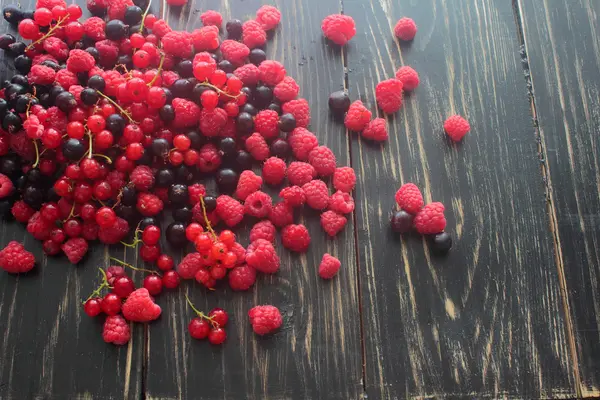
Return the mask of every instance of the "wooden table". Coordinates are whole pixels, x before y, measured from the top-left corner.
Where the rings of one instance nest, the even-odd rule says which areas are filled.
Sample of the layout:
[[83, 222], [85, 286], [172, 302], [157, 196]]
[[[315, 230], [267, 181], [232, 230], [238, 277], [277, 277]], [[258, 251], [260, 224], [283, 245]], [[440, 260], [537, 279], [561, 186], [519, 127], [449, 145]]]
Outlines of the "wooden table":
[[[283, 13], [282, 23], [268, 45], [268, 56], [285, 63], [288, 73], [297, 79], [313, 110], [311, 130], [336, 153], [339, 163], [352, 165], [358, 173], [356, 213], [337, 240], [327, 240], [314, 213], [301, 217], [314, 238], [309, 254], [297, 257], [282, 250], [282, 269], [276, 276], [262, 277], [250, 293], [210, 292], [187, 282], [175, 293], [162, 294], [157, 300], [164, 310], [161, 319], [148, 325], [135, 325], [129, 345], [120, 349], [101, 340], [102, 319], [88, 319], [79, 303], [95, 286], [98, 266], [107, 266], [109, 253], [136, 262], [136, 255], [118, 248], [93, 247], [86, 262], [78, 267], [42, 255], [41, 246], [16, 223], [2, 223], [0, 245], [19, 239], [41, 260], [36, 272], [18, 277], [0, 274], [0, 399], [149, 398], [219, 399], [385, 399], [446, 397], [453, 398], [564, 398], [600, 395], [600, 180], [599, 151], [600, 3], [595, 0], [440, 0], [398, 1], [334, 0], [274, 0]], [[388, 118], [391, 139], [383, 145], [372, 145], [347, 132], [326, 110], [330, 92], [345, 88], [375, 111], [374, 86], [402, 65], [412, 65], [421, 75], [421, 85], [397, 114]], [[448, 257], [432, 257], [420, 236], [398, 238], [389, 231], [388, 212], [394, 205], [394, 190], [409, 180], [423, 188], [426, 201], [443, 201], [455, 245]], [[173, 28], [190, 30], [200, 26], [199, 12], [216, 8], [227, 18], [249, 19], [263, 2], [259, 0], [193, 0], [181, 9], [155, 4], [154, 12], [167, 18]], [[194, 316], [183, 300], [186, 293], [204, 310], [218, 305], [231, 313], [227, 344], [219, 348], [190, 338], [186, 323]], [[257, 338], [251, 331], [245, 313], [254, 304], [275, 303], [284, 313], [284, 328], [271, 338]], [[354, 17], [358, 35], [343, 49], [331, 47], [322, 37], [320, 24], [325, 15], [342, 12]], [[455, 112], [467, 116], [473, 129], [460, 145], [447, 142], [441, 129], [444, 119]], [[324, 251], [339, 256], [344, 268], [333, 282], [321, 282], [315, 271]], [[399, 44], [391, 34], [394, 24], [402, 15], [414, 18], [420, 29], [412, 44]], [[1, 62], [2, 78], [13, 73], [8, 61]]]

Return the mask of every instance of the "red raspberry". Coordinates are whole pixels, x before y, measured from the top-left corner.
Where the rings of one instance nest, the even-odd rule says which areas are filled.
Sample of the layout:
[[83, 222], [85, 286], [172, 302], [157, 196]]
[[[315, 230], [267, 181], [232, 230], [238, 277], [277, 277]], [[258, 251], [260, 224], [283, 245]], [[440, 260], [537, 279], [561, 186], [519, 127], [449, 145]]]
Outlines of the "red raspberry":
[[386, 120], [383, 118], [375, 118], [367, 124], [363, 131], [361, 132], [361, 136], [365, 139], [372, 140], [380, 142], [384, 141], [388, 139], [387, 124]]
[[140, 288], [132, 292], [128, 297], [122, 307], [122, 313], [126, 320], [137, 322], [147, 322], [155, 320], [161, 315], [161, 309], [159, 305], [155, 304], [147, 289], [145, 288]]
[[288, 179], [291, 185], [301, 186], [309, 182], [316, 177], [317, 173], [314, 167], [310, 164], [303, 162], [296, 161], [291, 163], [288, 167], [287, 173]]
[[254, 126], [257, 132], [261, 134], [266, 140], [269, 140], [277, 137], [279, 133], [279, 128], [278, 124], [279, 120], [279, 115], [276, 111], [267, 109], [258, 112], [254, 119]]
[[344, 119], [344, 123], [347, 128], [352, 131], [361, 132], [369, 122], [371, 119], [372, 114], [363, 104], [361, 100], [355, 100], [350, 106]]
[[200, 117], [200, 107], [195, 103], [189, 100], [180, 98], [176, 98], [172, 100], [172, 105], [175, 112], [175, 118], [172, 124], [177, 128], [182, 128], [191, 127], [198, 124]]
[[417, 88], [420, 82], [418, 73], [412, 68], [408, 66], [404, 66], [399, 68], [395, 75], [396, 79], [400, 80], [403, 84], [403, 90], [407, 91], [411, 91]]
[[61, 6], [59, 7], [67, 8], [66, 2], [63, 0], [37, 0], [35, 8], [37, 9], [42, 8], [46, 8], [50, 10], [56, 6]]
[[199, 183], [195, 183], [195, 184], [188, 186], [188, 188], [189, 200], [192, 205], [198, 204], [200, 201], [200, 197], [205, 195], [206, 191], [205, 186]]
[[293, 209], [285, 203], [283, 202], [274, 205], [269, 216], [269, 220], [277, 227], [281, 228], [285, 226], [293, 223], [293, 219], [294, 217], [293, 213]]
[[192, 32], [192, 39], [194, 48], [196, 52], [207, 51], [212, 51], [216, 50], [219, 46], [219, 28], [215, 26], [204, 26], [203, 28], [197, 29]]
[[329, 192], [326, 184], [321, 180], [313, 180], [301, 186], [304, 192], [306, 197], [306, 202], [308, 206], [314, 209], [322, 210], [328, 207], [329, 201]]
[[224, 40], [221, 44], [220, 49], [224, 59], [228, 61], [237, 66], [243, 65], [251, 50], [246, 45], [241, 43], [234, 40]]
[[394, 28], [394, 32], [395, 36], [401, 40], [405, 41], [409, 41], [413, 40], [417, 32], [417, 27], [413, 19], [406, 17], [402, 17], [397, 23]]
[[181, 261], [177, 267], [177, 272], [182, 279], [193, 279], [200, 268], [201, 268], [203, 260], [202, 259], [202, 254], [194, 252], [186, 255]]
[[31, 217], [27, 223], [27, 231], [36, 239], [42, 241], [49, 239], [51, 230], [54, 224], [41, 218], [40, 212], [35, 212]]
[[86, 36], [95, 41], [104, 40], [105, 38], [105, 24], [104, 20], [98, 17], [90, 17], [83, 22], [83, 26], [85, 31]]
[[126, 220], [121, 218], [117, 218], [116, 223], [108, 227], [102, 227], [98, 229], [97, 235], [99, 240], [105, 244], [116, 244], [123, 240], [129, 231], [129, 225]]
[[61, 248], [67, 257], [70, 263], [75, 264], [79, 263], [86, 254], [88, 249], [88, 245], [87, 241], [83, 238], [69, 238], [61, 247]]
[[33, 65], [28, 75], [28, 81], [33, 84], [48, 85], [54, 82], [56, 73], [52, 68], [42, 65]]
[[294, 129], [288, 137], [288, 142], [290, 146], [295, 157], [299, 160], [304, 161], [308, 160], [308, 156], [311, 150], [312, 150], [318, 146], [318, 140], [316, 136], [311, 132], [304, 128], [300, 127]]
[[333, 211], [326, 211], [321, 214], [321, 225], [324, 230], [329, 236], [333, 237], [337, 235], [346, 225], [347, 221], [346, 217], [337, 213]]
[[242, 221], [244, 214], [244, 206], [232, 197], [225, 195], [221, 195], [217, 197], [217, 203], [216, 212], [220, 219], [222, 219], [225, 223], [230, 228], [235, 226]]
[[43, 45], [44, 50], [49, 54], [57, 59], [57, 60], [62, 61], [66, 60], [69, 54], [69, 48], [67, 44], [62, 40], [56, 37], [49, 37], [44, 40]]
[[296, 224], [291, 224], [284, 227], [281, 232], [282, 242], [283, 246], [290, 250], [295, 252], [304, 253], [307, 251], [311, 241], [311, 238], [307, 228], [303, 224], [294, 225]]
[[181, 31], [172, 31], [165, 34], [161, 39], [162, 46], [165, 53], [169, 54], [176, 57], [185, 58], [189, 57], [193, 51], [193, 47], [191, 34], [189, 32]]
[[435, 234], [443, 232], [446, 226], [446, 220], [444, 214], [445, 209], [443, 204], [439, 202], [435, 202], [426, 205], [414, 218], [414, 225], [418, 232], [422, 234]]
[[167, 4], [168, 4], [175, 7], [186, 5], [188, 0], [167, 0]]
[[317, 172], [317, 174], [323, 177], [332, 175], [335, 171], [336, 167], [336, 158], [333, 152], [326, 146], [318, 146], [313, 149], [309, 154], [309, 163], [314, 167]]
[[356, 34], [355, 23], [351, 16], [339, 14], [333, 14], [326, 17], [322, 22], [321, 28], [326, 37], [338, 45], [345, 45]]
[[245, 144], [246, 148], [253, 158], [259, 161], [263, 161], [269, 157], [270, 152], [269, 147], [264, 138], [260, 134], [255, 132], [250, 136], [246, 139]]
[[206, 11], [200, 15], [200, 18], [204, 26], [215, 26], [219, 28], [222, 26], [223, 19], [221, 14], [219, 12], [212, 10], [208, 10]]
[[270, 185], [278, 185], [285, 179], [286, 173], [286, 163], [282, 159], [275, 157], [269, 157], [265, 162], [262, 169], [262, 175], [266, 183]]
[[267, 39], [266, 31], [263, 28], [260, 23], [255, 20], [249, 20], [244, 22], [242, 26], [242, 42], [251, 49], [257, 47], [264, 45], [266, 43]]
[[304, 192], [301, 187], [297, 186], [292, 186], [284, 188], [280, 191], [279, 195], [283, 200], [285, 204], [292, 208], [297, 207], [304, 205], [306, 198]]
[[272, 208], [272, 201], [271, 197], [267, 194], [261, 191], [256, 191], [247, 196], [244, 205], [244, 210], [245, 214], [259, 218], [263, 218], [267, 217], [270, 213]]
[[25, 132], [16, 133], [11, 131], [13, 134], [9, 136], [10, 148], [21, 157], [29, 161], [35, 160], [35, 149], [32, 142]]
[[271, 305], [264, 305], [260, 306], [256, 306], [249, 310], [248, 315], [252, 326], [255, 333], [262, 336], [272, 333], [281, 327], [283, 321], [279, 309]]
[[343, 214], [348, 214], [354, 211], [355, 205], [352, 196], [348, 193], [343, 192], [338, 190], [338, 191], [331, 195], [329, 205], [329, 209], [338, 213]]
[[91, 241], [98, 239], [99, 227], [95, 222], [96, 221], [85, 221], [82, 227], [82, 231], [81, 236], [86, 239], [86, 240]]
[[246, 261], [249, 266], [263, 273], [274, 273], [278, 271], [280, 266], [280, 260], [272, 243], [269, 241], [263, 239], [259, 239], [249, 244], [246, 255]]
[[118, 43], [110, 40], [101, 40], [95, 43], [95, 47], [98, 51], [99, 55], [100, 64], [109, 67], [116, 62], [120, 51]]
[[256, 20], [260, 23], [264, 30], [270, 30], [275, 28], [279, 23], [281, 19], [281, 14], [279, 10], [275, 7], [268, 5], [263, 5], [257, 10], [256, 15]]
[[356, 182], [356, 177], [353, 168], [349, 167], [337, 167], [334, 173], [333, 180], [333, 185], [335, 189], [345, 192], [350, 192], [354, 189]]
[[42, 63], [45, 61], [51, 61], [57, 64], [59, 63], [57, 59], [52, 56], [48, 54], [40, 54], [35, 56], [34, 56], [32, 60], [32, 65], [37, 65]]
[[129, 325], [122, 315], [118, 314], [117, 315], [107, 316], [107, 317], [104, 323], [103, 331], [102, 335], [103, 339], [106, 343], [111, 343], [117, 345], [124, 345], [128, 343], [131, 337]]
[[413, 215], [418, 213], [422, 209], [424, 204], [423, 197], [419, 189], [415, 184], [411, 183], [407, 183], [402, 185], [395, 195], [395, 199], [397, 204], [405, 211]]
[[332, 279], [338, 272], [341, 266], [341, 262], [336, 258], [327, 253], [325, 253], [320, 264], [319, 269], [319, 276], [324, 279]]
[[152, 29], [152, 33], [160, 38], [161, 38], [168, 33], [172, 31], [172, 30], [166, 21], [162, 19], [157, 19], [154, 23], [151, 29]]
[[111, 71], [106, 71], [101, 75], [105, 81], [105, 94], [109, 96], [116, 96], [119, 85], [125, 83], [125, 79], [118, 71], [110, 70]]
[[263, 180], [260, 176], [256, 175], [252, 170], [244, 170], [240, 175], [237, 186], [236, 190], [235, 195], [239, 200], [245, 201], [248, 195], [257, 191], [261, 188]]
[[206, 173], [215, 171], [221, 164], [222, 161], [220, 156], [218, 150], [214, 144], [210, 143], [203, 145], [198, 154], [198, 167], [200, 171]]
[[271, 221], [265, 220], [257, 223], [253, 226], [250, 232], [250, 242], [254, 242], [259, 239], [267, 240], [274, 243], [275, 239], [276, 232], [276, 228]]
[[275, 97], [283, 103], [294, 99], [298, 96], [299, 92], [299, 86], [293, 78], [287, 75], [283, 80], [276, 85], [273, 91]]
[[79, 82], [76, 74], [72, 72], [67, 69], [62, 69], [57, 71], [54, 79], [56, 83], [60, 85], [63, 89], [67, 90], [73, 85], [77, 85]]
[[136, 207], [139, 212], [144, 216], [153, 216], [158, 215], [162, 211], [163, 207], [163, 201], [157, 196], [153, 194], [149, 193], [140, 193], [138, 196]]
[[9, 177], [5, 175], [0, 173], [0, 199], [6, 198], [12, 194], [14, 190], [14, 186], [12, 182]]
[[68, 70], [74, 73], [85, 72], [89, 71], [93, 67], [95, 66], [95, 60], [93, 56], [86, 51], [82, 50], [75, 49], [70, 51], [69, 56], [66, 63]]
[[242, 81], [244, 85], [249, 86], [253, 86], [257, 84], [259, 80], [260, 73], [258, 67], [251, 63], [249, 63], [235, 69], [233, 73], [237, 77]]
[[283, 80], [286, 75], [286, 71], [283, 65], [277, 61], [273, 60], [265, 60], [258, 66], [259, 72], [259, 77], [261, 81], [267, 85], [272, 86], [276, 85]]
[[0, 251], [0, 267], [9, 273], [17, 274], [30, 271], [35, 266], [35, 258], [33, 254], [25, 249], [23, 245], [16, 241], [11, 241], [5, 248]]
[[213, 137], [218, 135], [220, 131], [224, 128], [228, 120], [228, 116], [226, 111], [223, 109], [218, 107], [212, 110], [204, 108], [200, 113], [200, 130], [204, 136], [209, 137]]
[[109, 1], [109, 4], [107, 12], [108, 19], [111, 20], [118, 19], [123, 20], [124, 18], [127, 7], [133, 5], [133, 1]]
[[134, 186], [136, 190], [144, 192], [149, 190], [154, 184], [154, 175], [150, 167], [143, 165], [139, 165], [132, 171], [129, 178], [131, 182]]
[[300, 98], [301, 99], [292, 100], [287, 102], [282, 105], [282, 113], [291, 113], [295, 118], [297, 127], [305, 128], [309, 125], [311, 116], [310, 112], [310, 108], [306, 99]]
[[468, 121], [459, 115], [453, 115], [446, 120], [444, 124], [444, 128], [446, 132], [451, 139], [456, 142], [460, 141], [466, 134], [470, 129], [470, 125]]
[[22, 200], [19, 200], [14, 203], [12, 209], [11, 207], [11, 212], [13, 216], [18, 222], [25, 223], [35, 214], [35, 210], [29, 206]]
[[253, 268], [245, 264], [243, 264], [233, 268], [228, 274], [228, 278], [229, 284], [232, 290], [237, 291], [246, 291], [255, 284], [256, 278], [256, 270]]
[[402, 105], [402, 93], [403, 85], [400, 80], [393, 78], [378, 83], [375, 91], [377, 103], [380, 109], [387, 114], [392, 114], [399, 110]]

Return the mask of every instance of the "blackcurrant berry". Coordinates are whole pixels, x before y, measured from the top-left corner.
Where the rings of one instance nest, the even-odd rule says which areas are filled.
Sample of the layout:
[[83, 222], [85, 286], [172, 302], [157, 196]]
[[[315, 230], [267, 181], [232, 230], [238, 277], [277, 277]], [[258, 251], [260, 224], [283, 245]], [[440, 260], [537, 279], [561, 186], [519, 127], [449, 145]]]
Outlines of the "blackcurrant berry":
[[434, 253], [442, 255], [447, 253], [451, 249], [452, 245], [452, 239], [451, 235], [446, 232], [442, 232], [432, 236], [430, 240], [431, 248]]
[[336, 91], [330, 95], [328, 103], [329, 103], [329, 107], [335, 114], [342, 115], [348, 110], [351, 103], [349, 95], [346, 91]]
[[403, 210], [393, 211], [390, 220], [391, 227], [394, 232], [401, 233], [406, 233], [411, 229], [413, 221], [413, 216], [405, 211]]

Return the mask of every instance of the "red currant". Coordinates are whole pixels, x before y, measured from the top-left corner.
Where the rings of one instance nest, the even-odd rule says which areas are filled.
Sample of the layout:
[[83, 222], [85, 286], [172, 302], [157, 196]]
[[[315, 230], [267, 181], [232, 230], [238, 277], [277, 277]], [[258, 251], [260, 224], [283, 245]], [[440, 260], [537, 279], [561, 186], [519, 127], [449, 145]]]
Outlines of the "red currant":
[[160, 108], [166, 104], [166, 95], [163, 88], [154, 86], [149, 89], [147, 97], [147, 102], [150, 107], [156, 109]]
[[168, 271], [173, 269], [174, 265], [173, 259], [168, 255], [164, 254], [161, 254], [157, 260], [157, 265], [160, 270], [164, 271]]
[[211, 344], [215, 345], [219, 345], [225, 342], [226, 338], [226, 333], [224, 329], [220, 328], [213, 328], [215, 329], [211, 329], [208, 335], [208, 339]]
[[102, 306], [101, 308], [102, 299], [100, 298], [92, 298], [85, 302], [84, 307], [84, 312], [90, 317], [94, 317], [98, 315], [102, 312]]
[[44, 132], [41, 139], [44, 146], [50, 149], [55, 149], [59, 147], [62, 143], [62, 139], [61, 134], [56, 130], [51, 128], [47, 128]]
[[72, 218], [68, 220], [63, 224], [63, 229], [65, 233], [68, 237], [79, 237], [81, 234], [83, 228], [81, 222], [76, 219]]
[[104, 180], [103, 181], [99, 181], [94, 184], [93, 189], [93, 195], [96, 199], [101, 201], [105, 201], [111, 198], [112, 194], [112, 189], [108, 181]]
[[213, 242], [212, 239], [208, 233], [200, 233], [196, 238], [194, 242], [197, 251], [201, 253], [203, 253], [209, 251], [212, 247]]
[[239, 106], [234, 102], [226, 102], [223, 107], [229, 117], [234, 117], [238, 115], [239, 113]]
[[106, 207], [101, 207], [96, 213], [95, 220], [98, 225], [103, 228], [107, 228], [112, 226], [116, 223], [117, 219], [116, 213], [112, 208]]
[[162, 290], [163, 284], [163, 282], [160, 276], [156, 275], [149, 275], [144, 279], [143, 283], [143, 287], [147, 289], [150, 294], [154, 296], [160, 294]]
[[196, 150], [190, 149], [184, 153], [184, 164], [189, 166], [193, 166], [197, 164], [199, 158], [199, 154]]
[[132, 143], [127, 146], [127, 147], [125, 152], [126, 156], [129, 160], [136, 161], [140, 159], [143, 156], [144, 152], [144, 146], [140, 143]]
[[25, 39], [30, 40], [34, 40], [38, 38], [40, 34], [39, 27], [33, 20], [29, 19], [23, 19], [18, 26], [18, 31], [21, 36]]
[[144, 244], [153, 246], [157, 244], [158, 243], [160, 239], [161, 231], [157, 226], [151, 225], [146, 227], [142, 233], [142, 240]]
[[120, 276], [114, 280], [112, 285], [113, 287], [112, 292], [121, 298], [126, 298], [135, 290], [135, 286], [133, 281], [130, 277], [126, 276]]
[[226, 268], [222, 266], [218, 265], [214, 265], [210, 270], [211, 279], [212, 278], [216, 280], [219, 280], [224, 278], [227, 272]]
[[43, 26], [43, 27], [47, 26], [51, 23], [53, 18], [51, 10], [50, 10], [46, 8], [38, 8], [34, 13], [33, 19], [39, 26]]
[[51, 230], [50, 235], [50, 239], [55, 242], [58, 243], [63, 243], [66, 239], [66, 235], [62, 229], [58, 228], [55, 228]]
[[53, 222], [59, 219], [60, 217], [60, 211], [56, 203], [45, 203], [40, 210], [40, 215], [42, 219], [48, 222]]
[[67, 135], [72, 138], [77, 139], [81, 139], [84, 137], [85, 133], [85, 128], [83, 124], [81, 122], [75, 121], [76, 122], [71, 122], [67, 124]]
[[173, 141], [173, 145], [179, 150], [183, 152], [189, 149], [191, 145], [191, 141], [188, 137], [183, 134], [179, 134], [174, 137]]
[[93, 133], [98, 133], [105, 129], [106, 123], [106, 121], [104, 117], [100, 115], [93, 115], [88, 118], [87, 122], [87, 126], [89, 130]]
[[203, 339], [207, 338], [210, 330], [210, 325], [207, 321], [202, 318], [197, 317], [197, 318], [192, 319], [188, 325], [188, 329], [191, 336], [195, 339]]
[[149, 89], [146, 83], [143, 79], [139, 78], [131, 78], [126, 84], [126, 88], [129, 98], [134, 101], [142, 101], [146, 100], [147, 94]]
[[204, 231], [203, 227], [199, 224], [194, 222], [188, 225], [186, 229], [186, 237], [190, 242], [194, 242], [197, 237]]
[[223, 265], [227, 268], [232, 268], [236, 265], [237, 259], [237, 255], [229, 250], [221, 261]]
[[143, 50], [139, 50], [134, 53], [133, 58], [133, 63], [136, 68], [138, 68], [142, 69], [147, 67], [150, 65], [151, 59], [150, 55], [145, 51]]
[[174, 150], [169, 153], [169, 162], [174, 166], [178, 166], [182, 164], [184, 160], [184, 155], [180, 151]]
[[222, 242], [216, 242], [212, 245], [211, 252], [212, 256], [215, 260], [219, 260], [223, 259], [227, 251], [227, 246]]
[[113, 293], [109, 293], [104, 296], [101, 303], [101, 307], [103, 312], [108, 315], [115, 315], [119, 313], [121, 309], [121, 298], [117, 294]]
[[231, 76], [227, 81], [227, 86], [228, 92], [232, 94], [236, 94], [239, 93], [243, 86], [243, 82], [237, 77], [235, 76]]
[[70, 42], [75, 42], [82, 39], [84, 35], [85, 31], [84, 27], [79, 21], [74, 21], [69, 23], [65, 26], [64, 31], [65, 35]]
[[164, 273], [163, 278], [163, 284], [166, 288], [171, 289], [177, 288], [178, 287], [180, 282], [180, 278], [177, 272], [173, 270], [169, 270]]
[[43, 175], [47, 175], [47, 176], [51, 175], [55, 172], [56, 168], [56, 163], [51, 159], [50, 159], [45, 158], [41, 160], [38, 168]]
[[91, 221], [95, 219], [96, 213], [96, 207], [92, 204], [88, 202], [89, 203], [85, 203], [81, 206], [80, 213], [81, 218], [85, 221]]
[[219, 240], [226, 245], [227, 249], [234, 245], [236, 239], [236, 235], [230, 230], [223, 230], [219, 235]]
[[219, 100], [219, 96], [218, 95], [215, 91], [211, 90], [205, 90], [201, 95], [201, 103], [203, 107], [209, 110], [211, 110], [215, 108], [218, 104]]
[[82, 10], [80, 6], [76, 4], [71, 4], [67, 6], [66, 10], [69, 15], [69, 19], [71, 20], [75, 20], [79, 19], [82, 15], [83, 14]]
[[215, 308], [208, 313], [208, 317], [212, 319], [213, 322], [217, 323], [220, 328], [225, 327], [228, 321], [228, 315], [226, 311], [220, 308]]
[[147, 245], [145, 244], [140, 247], [140, 253], [139, 251], [140, 256], [144, 261], [149, 262], [153, 262], [157, 260], [160, 255], [160, 250], [159, 246], [155, 245]]
[[92, 158], [86, 158], [80, 162], [80, 167], [83, 175], [87, 178], [93, 180], [97, 179], [101, 176], [100, 163], [96, 160]]
[[139, 33], [135, 33], [130, 36], [130, 40], [132, 47], [137, 48], [139, 49], [145, 42], [146, 41], [143, 35]]

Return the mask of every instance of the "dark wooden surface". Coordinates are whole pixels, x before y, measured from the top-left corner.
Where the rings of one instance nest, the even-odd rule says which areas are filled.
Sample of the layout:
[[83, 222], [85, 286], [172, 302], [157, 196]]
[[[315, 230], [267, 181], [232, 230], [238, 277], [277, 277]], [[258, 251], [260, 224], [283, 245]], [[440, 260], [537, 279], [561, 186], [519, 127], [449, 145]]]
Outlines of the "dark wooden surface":
[[[592, 0], [561, 1], [427, 0], [415, 2], [344, 0], [242, 1], [192, 0], [182, 8], [170, 8], [155, 1], [154, 12], [167, 17], [173, 29], [191, 29], [200, 26], [199, 13], [206, 9], [218, 9], [225, 18], [249, 19], [263, 2], [282, 9], [282, 23], [267, 45], [269, 57], [283, 62], [312, 108], [311, 130], [336, 153], [339, 164], [352, 164], [358, 175], [356, 214], [337, 240], [328, 240], [319, 226], [318, 216], [306, 213], [299, 219], [308, 225], [313, 241], [308, 255], [295, 257], [282, 249], [282, 269], [277, 275], [260, 278], [252, 292], [240, 294], [221, 289], [209, 293], [187, 282], [175, 293], [165, 293], [156, 300], [163, 308], [163, 318], [147, 326], [135, 325], [130, 345], [119, 349], [101, 342], [101, 323], [84, 315], [79, 303], [93, 288], [99, 266], [107, 266], [107, 255], [122, 254], [122, 249], [94, 247], [84, 264], [74, 268], [62, 260], [44, 259], [40, 246], [17, 223], [4, 224], [0, 231], [0, 244], [22, 239], [42, 262], [36, 272], [19, 278], [0, 273], [0, 399], [45, 398], [323, 399], [468, 398], [563, 398], [600, 395], [600, 297], [598, 153], [600, 50], [597, 35], [600, 4]], [[371, 145], [350, 134], [327, 114], [327, 95], [345, 87], [375, 113], [374, 86], [402, 65], [412, 65], [421, 75], [421, 85], [397, 114], [388, 118], [391, 139], [383, 145]], [[425, 242], [416, 235], [398, 239], [389, 232], [388, 217], [398, 185], [411, 181], [422, 187], [427, 201], [443, 201], [455, 245], [448, 257], [431, 256]], [[223, 307], [231, 314], [227, 345], [218, 348], [190, 339], [186, 324], [193, 316], [183, 300], [186, 293], [202, 308]], [[282, 332], [264, 340], [252, 334], [245, 314], [253, 304], [272, 303], [280, 307], [285, 317]], [[326, 15], [343, 11], [357, 22], [357, 35], [343, 51], [332, 47], [321, 36], [320, 23]], [[459, 146], [447, 143], [441, 129], [444, 119], [453, 113], [466, 115], [473, 129]], [[393, 24], [402, 16], [414, 17], [420, 30], [413, 44], [400, 44], [392, 38]], [[324, 251], [342, 259], [342, 273], [331, 282], [323, 283], [315, 272]], [[0, 63], [2, 78], [11, 74], [7, 59]], [[123, 254], [134, 263], [135, 254]], [[246, 243], [247, 229], [240, 234]]]

